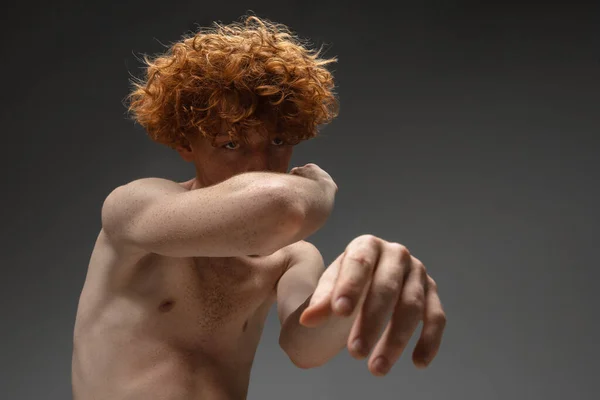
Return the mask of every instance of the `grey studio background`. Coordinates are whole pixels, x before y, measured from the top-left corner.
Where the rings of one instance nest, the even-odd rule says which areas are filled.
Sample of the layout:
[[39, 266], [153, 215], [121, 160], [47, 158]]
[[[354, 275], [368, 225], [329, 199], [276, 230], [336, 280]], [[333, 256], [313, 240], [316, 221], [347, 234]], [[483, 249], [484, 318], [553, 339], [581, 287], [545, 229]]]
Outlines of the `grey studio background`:
[[0, 398], [8, 400], [69, 399], [72, 330], [78, 298], [100, 222], [100, 207], [105, 196], [116, 186], [140, 177], [157, 176], [181, 181], [192, 177], [193, 170], [174, 152], [152, 142], [126, 116], [122, 101], [129, 91], [129, 75], [141, 72], [135, 54], [155, 53], [196, 25], [234, 21], [248, 11], [290, 26], [298, 34], [328, 48], [326, 55], [340, 57], [334, 68], [341, 104], [340, 118], [322, 130], [322, 137], [298, 146], [291, 164], [315, 162], [330, 172], [340, 187], [336, 208], [326, 227], [309, 239], [318, 246], [329, 264], [354, 237], [367, 232], [404, 244], [423, 261], [438, 283], [449, 321], [442, 349], [430, 368], [421, 372], [412, 366], [409, 355], [417, 339], [385, 379], [369, 376], [365, 362], [354, 361], [345, 351], [324, 367], [308, 371], [296, 369], [277, 346], [278, 322], [274, 310], [269, 316], [252, 372], [249, 399], [561, 399], [595, 399], [600, 333], [595, 292], [600, 275], [597, 261], [600, 128], [599, 7], [574, 1], [550, 4], [462, 1], [335, 2], [331, 1], [239, 2], [22, 2], [4, 9], [1, 28], [2, 226]]

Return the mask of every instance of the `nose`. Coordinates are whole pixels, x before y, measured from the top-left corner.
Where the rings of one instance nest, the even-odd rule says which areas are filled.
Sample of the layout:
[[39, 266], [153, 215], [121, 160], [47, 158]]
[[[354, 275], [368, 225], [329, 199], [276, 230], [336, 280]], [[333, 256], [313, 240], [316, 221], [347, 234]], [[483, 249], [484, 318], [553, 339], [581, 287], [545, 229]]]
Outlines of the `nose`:
[[246, 168], [248, 172], [265, 171], [269, 170], [269, 165], [268, 154], [263, 151], [255, 151], [250, 154], [248, 163]]

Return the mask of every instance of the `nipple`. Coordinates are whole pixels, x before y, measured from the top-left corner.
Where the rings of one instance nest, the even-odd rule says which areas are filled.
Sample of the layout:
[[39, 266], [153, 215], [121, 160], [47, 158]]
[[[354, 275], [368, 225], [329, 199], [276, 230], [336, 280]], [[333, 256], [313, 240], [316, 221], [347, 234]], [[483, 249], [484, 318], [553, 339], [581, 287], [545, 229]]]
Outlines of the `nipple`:
[[175, 305], [175, 301], [171, 299], [169, 299], [164, 301], [158, 306], [159, 311], [163, 312], [167, 312], [171, 310], [174, 306]]

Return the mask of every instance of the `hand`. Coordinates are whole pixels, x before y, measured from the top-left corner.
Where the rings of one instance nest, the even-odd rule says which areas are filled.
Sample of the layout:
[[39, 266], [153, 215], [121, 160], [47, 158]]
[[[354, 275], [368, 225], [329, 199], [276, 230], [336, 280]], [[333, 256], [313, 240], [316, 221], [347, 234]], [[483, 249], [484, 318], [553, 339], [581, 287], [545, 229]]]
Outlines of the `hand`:
[[[397, 243], [391, 243], [371, 235], [363, 235], [353, 240], [344, 251], [326, 270], [321, 277], [309, 305], [300, 317], [300, 323], [308, 327], [315, 327], [323, 323], [333, 314], [345, 317], [357, 316], [352, 326], [347, 343], [350, 354], [357, 359], [366, 358], [374, 346], [368, 365], [372, 375], [385, 375], [399, 358], [419, 323], [423, 320], [423, 330], [413, 354], [413, 362], [418, 367], [423, 368], [429, 365], [439, 349], [446, 320], [434, 281], [426, 272], [424, 265], [403, 246]], [[391, 318], [382, 336], [378, 338], [391, 313]]]
[[301, 167], [295, 167], [290, 170], [289, 174], [294, 175], [300, 176], [317, 182], [324, 186], [327, 189], [333, 189], [333, 194], [337, 193], [338, 188], [332, 177], [328, 173], [322, 169], [317, 165], [313, 163], [309, 163]]

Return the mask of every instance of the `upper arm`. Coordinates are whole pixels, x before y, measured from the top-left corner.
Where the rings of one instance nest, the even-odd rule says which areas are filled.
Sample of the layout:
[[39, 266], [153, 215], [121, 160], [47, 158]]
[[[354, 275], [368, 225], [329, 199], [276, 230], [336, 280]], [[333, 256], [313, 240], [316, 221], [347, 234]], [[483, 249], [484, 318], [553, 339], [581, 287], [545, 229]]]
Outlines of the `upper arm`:
[[319, 280], [325, 269], [323, 257], [317, 248], [311, 243], [304, 241], [300, 241], [289, 246], [288, 261], [288, 265], [286, 270], [280, 279], [277, 286], [277, 306], [280, 322], [283, 324], [289, 315], [296, 311], [312, 294], [317, 286]]
[[156, 178], [136, 180], [114, 190], [105, 200], [102, 210], [103, 229], [112, 239], [149, 252], [175, 257], [224, 256], [238, 256], [252, 254], [262, 254], [275, 251], [278, 238], [291, 236], [283, 231], [292, 231], [296, 222], [288, 204], [283, 200], [282, 189], [275, 180], [269, 184], [241, 185], [239, 179], [232, 179], [210, 187], [188, 191], [175, 182]]
[[[149, 230], [150, 220], [147, 215], [149, 209], [155, 208], [157, 203], [173, 198], [177, 193], [182, 193], [186, 190], [174, 182], [157, 178], [147, 178], [136, 180], [118, 187], [107, 196], [103, 203], [101, 212], [102, 228], [111, 239], [121, 242], [126, 242], [144, 247], [144, 240], [138, 231]], [[152, 235], [147, 231], [145, 235]]]

